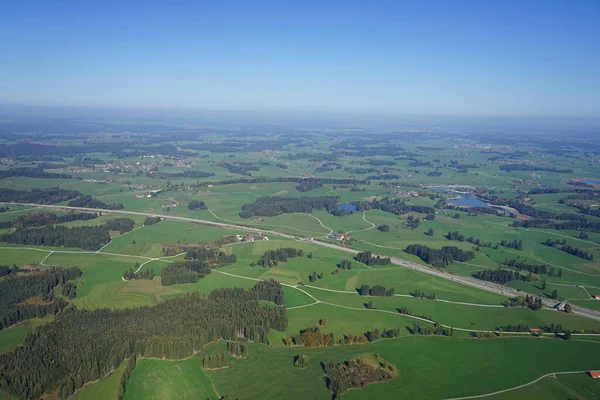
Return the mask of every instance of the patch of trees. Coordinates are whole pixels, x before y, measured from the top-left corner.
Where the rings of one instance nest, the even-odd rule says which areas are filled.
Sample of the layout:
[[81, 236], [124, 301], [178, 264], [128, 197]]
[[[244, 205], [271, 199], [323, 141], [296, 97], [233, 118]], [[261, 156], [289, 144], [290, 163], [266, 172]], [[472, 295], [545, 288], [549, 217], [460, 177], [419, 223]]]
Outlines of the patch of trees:
[[135, 221], [129, 218], [116, 218], [107, 221], [103, 226], [110, 231], [118, 231], [121, 233], [125, 233], [131, 231], [135, 225]]
[[461, 234], [457, 231], [449, 231], [447, 235], [444, 236], [449, 240], [452, 240], [461, 242], [465, 241], [465, 236]]
[[243, 339], [267, 344], [270, 329], [284, 331], [287, 326], [287, 315], [285, 307], [261, 306], [255, 292], [231, 289], [222, 289], [217, 293], [211, 293], [207, 298], [195, 293], [168, 300], [154, 307], [141, 307], [117, 310], [101, 309], [90, 311], [66, 310], [59, 315], [56, 322], [39, 327], [25, 339], [24, 345], [8, 353], [0, 355], [0, 378], [4, 389], [19, 398], [35, 399], [56, 388], [61, 395], [68, 397], [87, 382], [103, 378], [124, 360], [133, 356], [173, 359], [189, 357], [212, 341]]
[[211, 172], [200, 171], [194, 170], [186, 170], [188, 171], [176, 172], [172, 173], [160, 172], [149, 173], [148, 175], [150, 178], [159, 179], [180, 178], [199, 179], [210, 177], [216, 175]]
[[426, 293], [421, 291], [417, 289], [417, 290], [414, 291], [410, 293], [413, 297], [418, 298], [432, 300], [436, 300], [436, 294], [434, 293]]
[[93, 213], [69, 213], [64, 215], [58, 216], [56, 214], [47, 212], [42, 212], [38, 213], [32, 213], [19, 216], [12, 220], [0, 222], [0, 229], [19, 229], [49, 225], [79, 220], [89, 220], [97, 218], [99, 214]]
[[193, 261], [185, 261], [169, 263], [161, 272], [161, 285], [166, 286], [174, 284], [194, 283], [211, 273], [211, 268], [202, 262], [195, 260]]
[[223, 368], [228, 366], [227, 358], [224, 352], [220, 352], [215, 354], [204, 357], [202, 362], [204, 369], [216, 369]]
[[440, 171], [432, 171], [428, 173], [427, 176], [434, 177], [438, 177], [442, 176], [443, 173]]
[[507, 248], [512, 248], [518, 250], [522, 250], [522, 244], [523, 244], [522, 240], [516, 240], [508, 241], [503, 239], [500, 243], [501, 246]]
[[258, 265], [265, 267], [272, 267], [276, 266], [281, 262], [286, 262], [290, 258], [301, 257], [305, 254], [302, 249], [290, 248], [280, 248], [276, 250], [270, 250], [265, 252], [258, 262]]
[[308, 178], [303, 180], [296, 186], [297, 190], [301, 192], [307, 192], [322, 187], [323, 185], [322, 181], [318, 179]]
[[509, 307], [526, 307], [534, 311], [542, 309], [542, 301], [540, 297], [527, 295], [525, 297], [521, 296], [517, 296], [508, 300], [506, 305]]
[[556, 274], [554, 268], [544, 264], [536, 265], [529, 264], [513, 259], [510, 260], [506, 259], [500, 265], [520, 270], [527, 271], [537, 274], [543, 274], [554, 277], [562, 277], [562, 269], [559, 268]]
[[499, 169], [507, 172], [518, 171], [541, 171], [557, 173], [565, 174], [569, 174], [573, 173], [573, 169], [563, 169], [551, 167], [547, 167], [535, 166], [524, 164], [504, 164], [499, 167]]
[[351, 261], [344, 259], [340, 261], [340, 263], [336, 266], [340, 269], [345, 270], [350, 270], [352, 269], [352, 265]]
[[85, 195], [70, 201], [69, 201], [68, 205], [72, 207], [92, 208], [101, 209], [118, 210], [124, 208], [122, 203], [106, 203], [100, 200], [96, 199], [89, 195]]
[[420, 224], [420, 218], [416, 217], [412, 215], [408, 215], [405, 221], [406, 227], [413, 230], [418, 228]]
[[153, 280], [155, 276], [155, 274], [152, 268], [148, 268], [148, 269], [142, 272], [140, 272], [136, 274], [135, 272], [139, 267], [139, 266], [136, 262], [136, 266], [134, 269], [130, 269], [124, 272], [123, 277], [126, 280]]
[[[283, 182], [298, 183], [307, 178], [297, 177], [264, 177], [242, 178], [219, 181], [211, 181], [203, 182], [197, 185], [192, 185], [196, 187], [206, 187], [209, 185], [217, 186], [235, 184], [249, 184]], [[366, 185], [370, 184], [369, 180], [362, 180], [350, 178], [311, 178], [320, 180], [323, 184], [342, 185]]]
[[496, 328], [496, 330], [506, 332], [527, 332], [531, 329], [528, 325], [524, 324], [518, 324], [514, 325], [510, 325], [500, 326]]
[[419, 324], [415, 323], [412, 328], [409, 329], [411, 334], [426, 335], [454, 336], [454, 332], [453, 327], [448, 328], [438, 323], [433, 324], [435, 325], [423, 324]]
[[518, 280], [521, 278], [520, 272], [516, 271], [504, 269], [499, 269], [495, 270], [485, 270], [479, 271], [473, 274], [473, 277], [482, 280], [501, 284], [505, 284], [511, 281]]
[[412, 212], [428, 214], [433, 214], [436, 212], [432, 207], [416, 205], [408, 205], [401, 199], [391, 199], [387, 197], [379, 200], [374, 200], [371, 202], [355, 202], [358, 211], [362, 211], [374, 209], [377, 209], [397, 215], [408, 214], [406, 213]]
[[391, 264], [391, 260], [389, 257], [373, 256], [372, 251], [366, 251], [364, 252], [360, 252], [353, 258], [357, 261], [365, 264], [369, 266], [387, 265]]
[[382, 339], [388, 339], [395, 338], [400, 336], [400, 328], [393, 328], [389, 329], [384, 329], [382, 332], [377, 329], [372, 331], [368, 331], [364, 334], [369, 342], [373, 342]]
[[240, 358], [246, 358], [247, 354], [248, 347], [247, 343], [243, 342], [235, 341], [228, 341], [227, 344], [227, 349], [232, 356]]
[[389, 232], [390, 230], [389, 226], [384, 224], [385, 225], [380, 225], [376, 228], [380, 231], [383, 232]]
[[146, 219], [144, 221], [144, 225], [147, 226], [152, 225], [161, 221], [161, 217], [157, 216], [155, 217], [146, 217]]
[[220, 266], [224, 264], [231, 264], [236, 262], [237, 258], [235, 254], [227, 254], [219, 249], [218, 247], [201, 247], [195, 248], [187, 249], [185, 259], [191, 259], [198, 260], [204, 263], [209, 266]]
[[75, 247], [87, 250], [97, 250], [111, 241], [106, 226], [85, 226], [68, 228], [64, 226], [45, 226], [38, 228], [33, 228], [20, 230], [0, 236], [0, 241], [7, 243], [14, 244], [41, 246]]
[[[135, 354], [126, 360], [127, 364], [120, 381], [118, 392], [118, 400], [120, 400], [124, 397], [128, 380], [136, 366], [137, 358]], [[69, 397], [69, 386], [64, 384], [63, 389], [66, 393], [61, 393], [61, 397], [65, 398], [65, 399]]]
[[368, 177], [367, 179], [372, 180], [394, 180], [399, 179], [402, 177], [400, 175], [396, 174], [382, 174], [378, 175], [373, 175]]
[[521, 221], [516, 221], [512, 223], [513, 227], [534, 228], [544, 229], [567, 230], [588, 230], [592, 232], [600, 232], [600, 223], [596, 222], [582, 221], [574, 221], [558, 222], [552, 221], [548, 219], [531, 219], [533, 220]]
[[593, 253], [589, 253], [578, 248], [571, 246], [567, 244], [565, 239], [561, 240], [555, 240], [547, 239], [543, 244], [550, 247], [556, 248], [567, 253], [583, 259], [594, 260]]
[[362, 388], [367, 385], [372, 383], [383, 382], [391, 380], [393, 376], [391, 372], [395, 371], [394, 366], [385, 362], [381, 362], [374, 364], [364, 362], [361, 358], [357, 358], [352, 360], [336, 364], [330, 361], [325, 361], [321, 364], [326, 377], [325, 380], [327, 387], [332, 393], [332, 399], [340, 399], [347, 390], [354, 388]]
[[[433, 318], [431, 316], [423, 314], [413, 314], [406, 306], [402, 306], [396, 309], [401, 314], [406, 315], [415, 316], [419, 318], [428, 320], [434, 322], [435, 322]], [[434, 299], [435, 301], [435, 297], [434, 295]]]
[[193, 200], [188, 204], [188, 208], [191, 210], [203, 210], [207, 209], [207, 207], [203, 201], [197, 200]]
[[299, 354], [294, 357], [294, 365], [296, 368], [303, 369], [307, 367], [310, 359], [306, 354]]
[[316, 273], [318, 272], [314, 271], [309, 275], [309, 282], [313, 283], [314, 282], [318, 280], [316, 279], [323, 279], [324, 274], [322, 272], [318, 274]]
[[[55, 314], [59, 312], [68, 304], [64, 301], [57, 299], [53, 296], [53, 289], [57, 286], [81, 276], [81, 271], [77, 268], [28, 271], [22, 274], [13, 268], [6, 273], [4, 279], [0, 280], [0, 329], [6, 328], [19, 321], [36, 317], [41, 317], [48, 314]], [[2, 268], [5, 272], [8, 268]]]
[[46, 172], [43, 168], [29, 168], [11, 168], [7, 170], [0, 171], [0, 179], [16, 177], [25, 177], [43, 179], [82, 179], [80, 178], [74, 178], [72, 175], [63, 173]]
[[315, 326], [299, 330], [301, 332], [292, 339], [294, 344], [297, 345], [309, 347], [314, 347], [331, 346], [335, 344], [334, 336], [333, 333], [327, 334], [322, 333], [319, 327]]
[[383, 286], [379, 285], [370, 286], [368, 285], [361, 285], [357, 290], [361, 296], [394, 296], [396, 290], [392, 287], [389, 289]]
[[393, 166], [397, 163], [394, 161], [383, 160], [375, 159], [370, 159], [368, 162], [368, 164], [375, 166]]
[[338, 197], [332, 196], [324, 196], [322, 197], [303, 197], [299, 198], [285, 197], [263, 197], [256, 199], [254, 203], [243, 205], [240, 216], [244, 218], [249, 218], [255, 216], [274, 216], [291, 213], [310, 213], [315, 209], [324, 209], [333, 214], [337, 209]]
[[56, 188], [40, 189], [34, 189], [30, 191], [9, 189], [0, 189], [0, 202], [34, 203], [39, 204], [52, 204], [67, 201], [75, 198], [81, 195], [81, 193], [77, 191], [61, 189], [57, 187]]
[[15, 274], [20, 271], [20, 270], [16, 264], [11, 267], [7, 265], [0, 265], [0, 278], [11, 274]]
[[444, 246], [439, 250], [430, 248], [426, 245], [414, 244], [408, 246], [405, 250], [406, 253], [416, 255], [423, 261], [436, 267], [445, 267], [454, 261], [459, 261], [464, 262], [474, 258], [474, 253], [471, 251], [465, 251], [454, 246]]

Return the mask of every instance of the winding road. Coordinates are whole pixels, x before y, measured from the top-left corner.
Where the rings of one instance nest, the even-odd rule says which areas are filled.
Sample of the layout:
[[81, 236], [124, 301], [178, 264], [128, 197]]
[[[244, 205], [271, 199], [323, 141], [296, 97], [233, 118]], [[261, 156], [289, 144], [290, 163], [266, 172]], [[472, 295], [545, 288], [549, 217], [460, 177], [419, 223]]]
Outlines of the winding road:
[[[24, 207], [34, 207], [57, 210], [75, 210], [88, 212], [121, 214], [126, 215], [135, 215], [145, 217], [154, 217], [159, 216], [167, 220], [171, 220], [195, 223], [232, 229], [244, 230], [264, 234], [274, 235], [293, 240], [303, 240], [295, 236], [275, 231], [262, 229], [241, 224], [219, 222], [199, 219], [136, 211], [102, 209], [56, 205], [51, 205], [27, 203], [10, 203], [0, 203], [0, 204], [26, 206]], [[509, 297], [527, 294], [505, 286], [504, 286], [478, 280], [474, 278], [455, 275], [416, 263], [395, 257], [390, 257], [392, 264], [409, 268], [427, 274], [459, 283], [489, 292]], [[349, 248], [336, 244], [326, 242], [319, 240], [314, 240], [309, 243], [356, 255], [359, 250]], [[592, 319], [600, 320], [600, 312], [572, 305], [573, 313]], [[548, 299], [542, 299], [544, 306], [551, 308], [557, 303]]]

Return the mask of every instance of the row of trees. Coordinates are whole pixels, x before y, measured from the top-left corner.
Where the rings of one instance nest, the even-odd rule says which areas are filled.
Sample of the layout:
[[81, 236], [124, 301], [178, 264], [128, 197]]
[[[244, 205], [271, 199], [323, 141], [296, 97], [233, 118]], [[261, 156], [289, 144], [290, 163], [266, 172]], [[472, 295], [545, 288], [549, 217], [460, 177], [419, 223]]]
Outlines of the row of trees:
[[417, 289], [417, 290], [414, 291], [410, 293], [413, 297], [418, 298], [432, 300], [436, 300], [436, 294], [434, 293], [429, 293], [423, 292]]
[[146, 217], [144, 221], [144, 225], [147, 226], [152, 225], [161, 221], [161, 217], [157, 216], [153, 217], [148, 216], [150, 217]]
[[18, 216], [12, 220], [0, 222], [0, 229], [21, 229], [56, 224], [78, 220], [89, 220], [97, 218], [99, 214], [93, 213], [69, 213], [64, 215], [58, 216], [54, 213], [44, 212], [32, 213]]
[[15, 177], [25, 177], [43, 179], [81, 179], [80, 177], [76, 178], [69, 174], [61, 173], [57, 173], [44, 171], [44, 169], [40, 167], [21, 167], [17, 168], [10, 168], [7, 170], [0, 171], [0, 179], [10, 178]]
[[590, 260], [594, 260], [593, 254], [572, 246], [568, 245], [565, 239], [561, 240], [555, 240], [547, 239], [543, 244], [550, 247], [556, 248], [569, 254], [585, 259]]
[[406, 253], [415, 255], [425, 262], [436, 267], [445, 267], [454, 261], [460, 261], [462, 262], [470, 260], [474, 258], [474, 253], [471, 251], [465, 251], [454, 246], [443, 246], [440, 250], [429, 248], [428, 246], [419, 244], [414, 244], [408, 246], [405, 250]]
[[36, 399], [57, 387], [60, 393], [69, 396], [87, 382], [104, 377], [124, 360], [133, 356], [175, 359], [189, 357], [209, 343], [218, 339], [231, 340], [243, 339], [267, 344], [270, 329], [283, 330], [287, 329], [287, 315], [285, 307], [261, 306], [256, 292], [239, 289], [222, 289], [205, 297], [195, 293], [168, 300], [154, 307], [141, 307], [117, 310], [101, 309], [92, 311], [64, 310], [57, 318], [57, 322], [41, 326], [26, 338], [23, 345], [10, 352], [0, 355], [0, 386], [15, 396], [24, 399]]
[[409, 329], [412, 334], [427, 335], [434, 335], [449, 336], [453, 336], [454, 332], [453, 327], [448, 328], [438, 323], [433, 324], [435, 325], [423, 324], [419, 324], [415, 323], [412, 328]]
[[364, 252], [360, 252], [353, 258], [357, 261], [365, 264], [369, 266], [374, 266], [387, 265], [391, 264], [391, 260], [389, 257], [373, 256], [372, 251], [366, 251]]
[[505, 284], [511, 281], [520, 280], [521, 276], [519, 272], [517, 271], [505, 269], [499, 269], [495, 270], [485, 270], [479, 271], [473, 274], [473, 277], [482, 280], [501, 284]]
[[134, 269], [130, 269], [124, 272], [123, 277], [123, 279], [128, 280], [153, 280], [155, 276], [155, 274], [152, 268], [148, 268], [148, 269], [142, 272], [140, 272], [136, 274], [135, 272], [139, 267], [138, 263], [136, 263], [136, 267]]
[[380, 285], [376, 285], [372, 286], [362, 284], [357, 290], [361, 296], [376, 296], [387, 297], [394, 296], [396, 290], [392, 287], [388, 289], [385, 287]]
[[281, 262], [286, 262], [290, 258], [301, 257], [305, 255], [302, 249], [290, 248], [278, 248], [280, 249], [266, 251], [260, 259], [257, 264], [263, 267], [272, 267], [277, 266]]
[[224, 352], [220, 352], [215, 354], [204, 357], [202, 362], [204, 369], [216, 369], [223, 368], [228, 366], [227, 358]]
[[542, 305], [542, 300], [540, 297], [527, 295], [525, 297], [521, 296], [517, 296], [513, 298], [509, 299], [506, 305], [509, 307], [526, 307], [532, 310], [536, 311], [542, 309], [543, 303]]
[[510, 260], [506, 259], [501, 264], [501, 266], [512, 268], [523, 271], [528, 271], [537, 274], [544, 274], [553, 277], [562, 277], [562, 269], [559, 268], [555, 274], [555, 268], [544, 264], [537, 265], [529, 264], [513, 259]]
[[522, 240], [516, 240], [508, 241], [503, 239], [500, 243], [501, 246], [507, 248], [512, 248], [518, 250], [522, 250], [522, 246], [523, 244]]
[[318, 275], [316, 271], [313, 271], [309, 276], [309, 282], [311, 282], [312, 283], [317, 281], [317, 279], [323, 279], [324, 275], [321, 271]]
[[323, 186], [323, 182], [321, 180], [312, 178], [306, 178], [308, 179], [303, 179], [296, 187], [297, 190], [301, 192], [305, 192], [312, 191], [312, 190], [317, 189]]
[[[120, 381], [118, 392], [118, 400], [120, 400], [124, 397], [128, 380], [136, 366], [137, 361], [137, 357], [134, 355], [124, 362], [128, 363], [127, 364]], [[68, 385], [66, 384], [62, 386], [64, 391], [65, 389], [65, 393], [60, 393], [64, 399], [69, 397], [70, 387], [75, 385]]]
[[531, 219], [533, 220], [516, 221], [512, 223], [513, 227], [534, 228], [543, 229], [566, 230], [585, 230], [593, 232], [600, 232], [600, 222], [580, 221], [572, 221], [558, 222], [547, 219]]
[[235, 341], [228, 341], [227, 344], [227, 349], [232, 356], [240, 358], [246, 358], [248, 349], [248, 347], [247, 343], [243, 342]]
[[124, 208], [122, 203], [106, 203], [100, 200], [96, 199], [89, 195], [83, 195], [73, 200], [69, 201], [68, 205], [72, 207], [93, 208], [99, 209], [103, 209], [116, 210]]

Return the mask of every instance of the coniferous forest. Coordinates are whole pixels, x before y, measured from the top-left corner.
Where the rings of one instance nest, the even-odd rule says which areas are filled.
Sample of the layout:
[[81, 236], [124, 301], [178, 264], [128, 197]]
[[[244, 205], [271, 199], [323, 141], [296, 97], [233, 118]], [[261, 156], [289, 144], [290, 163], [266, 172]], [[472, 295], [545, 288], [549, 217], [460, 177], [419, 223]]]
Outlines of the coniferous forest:
[[124, 360], [136, 356], [176, 359], [191, 356], [209, 342], [220, 339], [232, 340], [243, 339], [268, 344], [269, 328], [284, 331], [287, 326], [287, 313], [285, 307], [269, 305], [261, 306], [258, 300], [268, 300], [284, 296], [280, 286], [276, 281], [264, 284], [257, 284], [256, 290], [228, 289], [218, 289], [205, 298], [196, 293], [169, 300], [154, 307], [143, 307], [119, 310], [99, 309], [91, 312], [67, 309], [58, 315], [55, 322], [39, 328], [26, 338], [23, 346], [0, 356], [0, 386], [19, 398], [35, 399], [56, 387], [61, 398], [69, 397], [86, 382], [102, 378]]

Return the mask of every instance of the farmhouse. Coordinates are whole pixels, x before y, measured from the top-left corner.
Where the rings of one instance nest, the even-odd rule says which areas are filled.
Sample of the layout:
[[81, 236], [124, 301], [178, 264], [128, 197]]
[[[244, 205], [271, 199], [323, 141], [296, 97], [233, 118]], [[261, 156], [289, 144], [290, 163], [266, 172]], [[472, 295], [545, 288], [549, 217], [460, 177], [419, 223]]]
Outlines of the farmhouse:
[[529, 330], [531, 334], [535, 336], [539, 336], [541, 334], [541, 330], [538, 328], [532, 328]]
[[599, 299], [600, 301], [600, 295], [593, 295], [594, 300], [595, 299]]
[[591, 377], [595, 379], [600, 378], [600, 371], [588, 371], [588, 373]]

